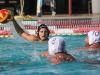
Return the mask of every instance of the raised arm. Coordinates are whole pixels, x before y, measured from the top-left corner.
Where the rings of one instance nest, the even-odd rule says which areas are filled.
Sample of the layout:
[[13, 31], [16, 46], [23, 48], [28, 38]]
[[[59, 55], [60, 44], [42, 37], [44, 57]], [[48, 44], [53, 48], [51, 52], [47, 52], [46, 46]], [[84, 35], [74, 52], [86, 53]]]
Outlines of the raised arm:
[[13, 16], [12, 21], [17, 32], [21, 37], [23, 33], [26, 33], [24, 31], [18, 24], [14, 18]]
[[12, 21], [16, 30], [19, 35], [27, 40], [32, 41], [37, 41], [38, 39], [38, 37], [34, 35], [31, 35], [27, 33], [20, 27], [12, 15]]

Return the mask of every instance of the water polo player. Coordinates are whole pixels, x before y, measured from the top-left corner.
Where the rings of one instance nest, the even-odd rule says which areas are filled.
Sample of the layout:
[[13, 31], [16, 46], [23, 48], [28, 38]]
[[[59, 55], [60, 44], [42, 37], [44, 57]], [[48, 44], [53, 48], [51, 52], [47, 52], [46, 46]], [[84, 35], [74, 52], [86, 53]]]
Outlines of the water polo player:
[[100, 32], [95, 30], [91, 31], [89, 31], [85, 39], [85, 42], [86, 46], [84, 47], [79, 48], [79, 49], [88, 50], [100, 50]]
[[50, 33], [48, 27], [44, 24], [40, 24], [42, 25], [38, 26], [38, 29], [36, 33], [38, 38], [41, 40], [45, 41], [46, 39], [47, 41]]
[[27, 33], [20, 27], [12, 15], [12, 21], [16, 30], [19, 35], [27, 40], [32, 41], [47, 41], [49, 36], [49, 31], [48, 27], [44, 24], [41, 24], [38, 28], [37, 33], [36, 31], [37, 36], [35, 35], [31, 35]]
[[42, 55], [42, 56], [47, 57], [49, 57], [49, 61], [55, 64], [56, 64], [67, 61], [70, 62], [71, 61], [75, 61], [76, 60], [72, 55], [68, 54], [66, 50], [65, 49], [65, 41], [62, 37], [58, 36], [51, 38], [48, 42], [48, 51], [47, 52], [43, 52]]

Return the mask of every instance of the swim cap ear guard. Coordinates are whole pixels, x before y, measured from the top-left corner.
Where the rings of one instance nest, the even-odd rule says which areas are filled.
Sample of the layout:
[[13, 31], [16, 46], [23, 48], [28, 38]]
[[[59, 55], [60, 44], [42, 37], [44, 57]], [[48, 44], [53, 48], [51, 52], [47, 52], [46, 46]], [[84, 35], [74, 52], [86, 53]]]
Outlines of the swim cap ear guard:
[[49, 36], [50, 32], [48, 28], [45, 24], [40, 24], [42, 25], [38, 26], [38, 28], [36, 32], [37, 35], [40, 39], [39, 35], [39, 32], [41, 28], [43, 28], [47, 29], [48, 32], [47, 37]]

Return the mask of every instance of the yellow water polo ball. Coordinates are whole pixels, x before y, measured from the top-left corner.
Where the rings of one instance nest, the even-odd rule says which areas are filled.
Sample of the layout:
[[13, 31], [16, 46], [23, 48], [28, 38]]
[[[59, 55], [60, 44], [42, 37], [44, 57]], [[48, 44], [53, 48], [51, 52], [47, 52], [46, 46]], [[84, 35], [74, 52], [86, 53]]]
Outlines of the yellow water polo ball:
[[0, 12], [0, 23], [4, 23], [8, 21], [6, 20], [11, 17], [10, 15], [10, 11], [6, 9], [1, 9]]

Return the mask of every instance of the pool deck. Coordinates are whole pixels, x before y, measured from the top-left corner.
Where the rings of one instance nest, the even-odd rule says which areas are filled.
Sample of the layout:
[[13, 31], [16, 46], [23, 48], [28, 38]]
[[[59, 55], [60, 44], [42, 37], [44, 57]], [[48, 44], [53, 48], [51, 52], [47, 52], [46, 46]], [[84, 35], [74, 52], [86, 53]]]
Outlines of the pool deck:
[[[50, 15], [43, 15], [40, 17], [35, 16], [37, 15], [25, 15], [24, 18], [26, 20], [33, 20], [46, 19], [68, 19], [81, 18], [100, 18], [100, 14], [72, 14], [71, 16], [67, 14], [58, 14], [53, 17], [49, 14]], [[15, 15], [17, 16], [14, 17], [21, 19], [23, 17], [21, 16]]]

